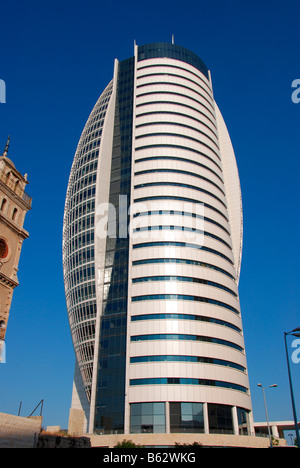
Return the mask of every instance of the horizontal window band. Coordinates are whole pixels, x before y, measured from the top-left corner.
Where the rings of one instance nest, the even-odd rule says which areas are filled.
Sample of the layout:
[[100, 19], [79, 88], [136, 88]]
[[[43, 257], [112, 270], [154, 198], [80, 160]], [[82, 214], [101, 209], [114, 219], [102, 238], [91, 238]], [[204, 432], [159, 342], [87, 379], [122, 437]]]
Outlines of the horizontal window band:
[[184, 150], [197, 154], [198, 154], [206, 158], [216, 165], [216, 166], [220, 171], [222, 174], [222, 169], [218, 163], [212, 158], [204, 153], [193, 148], [181, 145], [163, 144], [154, 144], [150, 145], [145, 145], [134, 148], [136, 152], [142, 150], [146, 149], [159, 148], [168, 148]]
[[154, 196], [144, 197], [138, 198], [134, 200], [134, 203], [149, 201], [158, 200], [168, 200], [181, 201], [195, 203], [199, 203], [205, 207], [214, 211], [220, 215], [228, 222], [228, 218], [219, 210], [213, 206], [204, 202], [200, 201], [196, 199], [193, 199], [186, 197], [171, 196], [165, 195], [162, 195], [158, 196]]
[[142, 171], [135, 172], [134, 174], [135, 176], [154, 173], [170, 173], [186, 175], [198, 178], [207, 182], [215, 186], [225, 197], [225, 193], [221, 187], [217, 184], [206, 177], [203, 176], [199, 174], [194, 173], [187, 171], [176, 169], [171, 169], [165, 168], [167, 169], [150, 169]]
[[131, 364], [137, 363], [156, 362], [181, 362], [200, 363], [216, 365], [219, 365], [236, 369], [245, 373], [246, 368], [234, 362], [216, 358], [205, 357], [199, 356], [175, 355], [152, 355], [148, 356], [138, 356], [129, 358]]
[[148, 378], [134, 379], [130, 379], [130, 386], [141, 385], [177, 385], [175, 384], [184, 385], [196, 385], [205, 386], [226, 388], [228, 389], [240, 391], [244, 393], [249, 393], [247, 388], [237, 384], [223, 381], [212, 380], [208, 379], [184, 378], [172, 378]]
[[206, 132], [202, 132], [194, 127], [184, 124], [180, 124], [176, 122], [160, 122], [152, 121], [148, 123], [136, 125], [136, 128], [149, 125], [162, 124], [167, 124], [178, 125], [192, 129], [201, 133], [211, 140], [215, 145], [219, 148], [217, 141], [218, 141], [218, 135], [209, 125], [193, 116], [178, 112], [166, 111], [158, 111], [144, 112], [136, 115], [136, 119], [144, 117], [154, 116], [157, 115], [183, 117], [184, 119], [188, 119], [199, 124], [207, 129], [214, 137], [209, 136]]
[[151, 183], [138, 184], [134, 186], [134, 189], [138, 189], [146, 187], [161, 186], [172, 186], [186, 188], [190, 188], [188, 189], [199, 191], [208, 195], [220, 202], [225, 208], [227, 208], [226, 204], [217, 196], [211, 192], [207, 190], [188, 184], [179, 183], [175, 182], [149, 182]]
[[151, 226], [139, 227], [133, 230], [133, 232], [157, 231], [162, 230], [168, 230], [186, 232], [191, 232], [197, 234], [203, 235], [218, 241], [225, 245], [225, 246], [231, 250], [232, 250], [232, 247], [225, 241], [221, 238], [207, 231], [205, 231], [189, 227], [181, 226], [180, 226], [158, 225], [160, 226]]
[[187, 259], [175, 258], [152, 258], [148, 259], [145, 259], [133, 261], [131, 265], [135, 266], [148, 264], [167, 263], [190, 264], [191, 265], [203, 267], [212, 269], [226, 275], [227, 276], [234, 280], [235, 280], [234, 276], [225, 270], [221, 268], [211, 264], [199, 261]]
[[162, 68], [160, 67], [177, 70], [181, 70], [194, 76], [202, 83], [206, 86], [209, 91], [206, 92], [212, 97], [210, 88], [209, 87], [207, 83], [203, 80], [202, 76], [198, 75], [192, 71], [186, 68], [181, 67], [177, 65], [161, 63], [162, 64], [154, 64], [142, 66], [138, 66], [137, 71], [144, 70], [151, 68], [158, 68], [156, 67]]
[[215, 120], [215, 116], [212, 110], [207, 107], [203, 102], [188, 95], [181, 93], [169, 91], [151, 91], [153, 92], [148, 92], [135, 95], [138, 99], [139, 98], [147, 96], [155, 95], [155, 96], [163, 94], [165, 95], [178, 96], [192, 101], [205, 108], [211, 115]]
[[213, 98], [209, 92], [201, 85], [192, 79], [185, 76], [174, 73], [163, 73], [159, 72], [161, 73], [150, 73], [145, 75], [141, 75], [137, 76], [137, 80], [138, 80], [150, 77], [159, 76], [168, 76], [172, 77], [179, 78], [195, 85], [204, 91], [210, 99], [209, 103], [210, 102], [213, 102]]
[[161, 125], [159, 126], [166, 125], [177, 126], [182, 128], [186, 128], [202, 135], [209, 139], [217, 148], [218, 150], [220, 149], [216, 141], [204, 132], [196, 128], [189, 125], [178, 122], [166, 121], [152, 121], [145, 123], [141, 124], [137, 124], [135, 128], [137, 129], [156, 125]]
[[234, 325], [229, 322], [219, 319], [212, 317], [191, 314], [171, 313], [158, 313], [154, 314], [132, 315], [131, 318], [132, 322], [138, 321], [151, 320], [187, 320], [204, 322], [211, 323], [227, 327], [232, 329], [241, 334], [241, 329]]
[[230, 237], [230, 233], [224, 226], [210, 218], [193, 213], [183, 211], [173, 210], [154, 210], [150, 211], [144, 212], [134, 214], [133, 217], [136, 218], [141, 216], [145, 216], [166, 215], [172, 215], [185, 216], [199, 219], [203, 219], [205, 221], [213, 224], [217, 226], [221, 229], [224, 230]]
[[154, 160], [170, 160], [174, 161], [187, 162], [187, 163], [196, 165], [205, 169], [211, 172], [212, 173], [224, 184], [224, 182], [220, 175], [207, 166], [196, 161], [191, 160], [186, 158], [173, 156], [152, 156], [143, 158], [139, 159], [136, 159], [135, 162], [136, 163], [144, 162]]
[[148, 295], [132, 296], [131, 300], [134, 302], [150, 301], [157, 300], [184, 300], [205, 303], [222, 307], [232, 311], [233, 312], [238, 315], [240, 314], [238, 310], [226, 303], [210, 298], [203, 297], [199, 296], [180, 294], [150, 294]]
[[153, 63], [153, 62], [158, 63], [165, 62], [167, 57], [169, 59], [168, 62], [172, 64], [174, 63], [176, 64], [180, 63], [181, 67], [191, 68], [201, 73], [209, 84], [209, 72], [207, 67], [203, 61], [194, 53], [184, 48], [173, 44], [163, 43], [154, 43], [138, 47], [137, 58], [137, 65], [143, 64], [146, 60], [146, 64]]
[[196, 108], [185, 103], [183, 103], [173, 100], [163, 100], [165, 101], [159, 100], [152, 100], [154, 101], [149, 101], [141, 103], [136, 103], [136, 108], [138, 108], [149, 105], [161, 105], [159, 104], [175, 105], [183, 107], [187, 109], [189, 109], [203, 116], [215, 127], [215, 128], [217, 132], [217, 127], [214, 121], [206, 114], [197, 108]]
[[155, 241], [153, 242], [147, 242], [136, 244], [133, 245], [133, 249], [143, 248], [148, 247], [159, 247], [163, 246], [164, 247], [168, 246], [173, 247], [181, 247], [197, 249], [205, 251], [221, 257], [233, 265], [233, 261], [223, 254], [213, 249], [204, 246], [191, 243], [175, 241]]
[[[165, 81], [161, 82], [149, 82], [141, 84], [137, 84], [136, 88], [139, 89], [149, 86], [176, 86], [180, 88], [186, 89], [196, 94], [205, 100], [209, 107], [206, 105], [202, 103], [203, 106], [213, 115], [214, 115], [214, 109], [213, 105], [212, 100], [210, 100], [200, 92], [188, 86], [184, 85], [180, 83], [168, 82], [169, 81]], [[187, 95], [186, 97], [188, 97], [192, 99], [196, 99]], [[138, 81], [140, 78], [139, 76]], [[196, 102], [198, 102], [197, 99]]]
[[235, 297], [237, 297], [237, 294], [229, 288], [225, 286], [218, 283], [212, 281], [199, 278], [182, 276], [170, 275], [161, 275], [163, 276], [157, 275], [159, 276], [152, 276], [133, 278], [132, 280], [132, 284], [145, 282], [166, 281], [170, 281], [189, 282], [194, 283], [201, 284], [214, 287], [221, 289], [231, 294]]
[[195, 142], [204, 146], [214, 153], [219, 160], [221, 160], [221, 159], [218, 153], [208, 145], [202, 141], [196, 138], [186, 135], [177, 133], [165, 132], [161, 132], [157, 133], [152, 133], [140, 135], [136, 136], [135, 139], [136, 140], [144, 138], [153, 137], [160, 137], [164, 136], [169, 137], [176, 137], [189, 140]]
[[237, 344], [227, 340], [206, 336], [193, 335], [185, 334], [171, 334], [165, 333], [167, 334], [157, 334], [137, 335], [131, 336], [131, 342], [150, 341], [164, 340], [189, 341], [195, 341], [223, 345], [237, 350], [243, 353], [243, 348], [238, 345]]

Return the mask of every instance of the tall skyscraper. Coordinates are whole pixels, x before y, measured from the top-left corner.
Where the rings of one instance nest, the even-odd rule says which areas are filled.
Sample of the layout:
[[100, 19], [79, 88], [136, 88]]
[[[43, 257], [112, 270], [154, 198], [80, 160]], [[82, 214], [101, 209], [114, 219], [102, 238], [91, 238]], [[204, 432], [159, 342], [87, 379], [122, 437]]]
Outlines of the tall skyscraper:
[[180, 433], [205, 433], [252, 434], [252, 412], [238, 289], [242, 249], [242, 209], [239, 177], [232, 144], [222, 116], [214, 99], [210, 72], [201, 59], [192, 52], [175, 44], [155, 43], [135, 47], [134, 56], [121, 62], [115, 61], [113, 78], [99, 98], [85, 126], [78, 145], [71, 171], [66, 197], [63, 236], [63, 261], [67, 307], [76, 360], [70, 425], [84, 424], [86, 432], [99, 434]]
[[12, 298], [13, 291], [18, 284], [17, 274], [20, 255], [23, 242], [30, 234], [23, 228], [26, 212], [31, 209], [31, 199], [25, 191], [26, 185], [28, 184], [27, 175], [23, 176], [16, 168], [13, 162], [8, 158], [9, 138], [3, 153], [0, 157], [0, 341], [4, 342]]

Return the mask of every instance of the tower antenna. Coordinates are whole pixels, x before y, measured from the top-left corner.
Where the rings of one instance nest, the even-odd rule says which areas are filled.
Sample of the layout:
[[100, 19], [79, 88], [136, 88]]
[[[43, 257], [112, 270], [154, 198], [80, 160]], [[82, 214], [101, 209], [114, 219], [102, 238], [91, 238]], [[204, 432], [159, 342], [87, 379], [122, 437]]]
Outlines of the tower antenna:
[[174, 34], [172, 34], [172, 44], [174, 44]]

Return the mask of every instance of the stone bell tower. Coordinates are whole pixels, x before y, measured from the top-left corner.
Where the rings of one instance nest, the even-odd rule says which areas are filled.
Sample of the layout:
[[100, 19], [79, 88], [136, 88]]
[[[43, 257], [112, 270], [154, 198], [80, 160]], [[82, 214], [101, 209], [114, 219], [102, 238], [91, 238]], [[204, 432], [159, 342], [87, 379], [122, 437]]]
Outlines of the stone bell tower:
[[3, 153], [0, 157], [0, 341], [4, 342], [12, 297], [14, 288], [19, 285], [17, 276], [19, 259], [23, 240], [29, 236], [28, 232], [22, 228], [27, 211], [31, 209], [31, 199], [25, 192], [25, 188], [27, 184], [27, 173], [24, 177], [16, 168], [12, 161], [7, 157], [10, 137], [8, 139]]

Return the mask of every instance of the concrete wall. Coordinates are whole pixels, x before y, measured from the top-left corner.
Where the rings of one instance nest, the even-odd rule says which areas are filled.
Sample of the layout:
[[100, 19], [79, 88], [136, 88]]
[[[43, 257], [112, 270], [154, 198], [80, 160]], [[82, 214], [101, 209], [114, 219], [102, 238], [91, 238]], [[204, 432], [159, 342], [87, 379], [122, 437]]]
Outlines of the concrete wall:
[[69, 413], [69, 417], [68, 434], [72, 436], [80, 436], [85, 433], [85, 430], [84, 430], [86, 426], [85, 421], [86, 423], [85, 413], [83, 410], [75, 409], [76, 408], [71, 408]]
[[41, 430], [42, 421], [42, 417], [28, 418], [15, 416], [10, 414], [0, 413], [0, 448], [32, 448], [36, 446], [37, 442], [38, 436]]
[[[89, 434], [88, 436], [90, 439], [92, 447], [106, 447], [113, 448], [118, 442], [122, 442], [124, 439], [133, 441], [134, 443], [147, 446], [160, 446], [164, 445], [169, 446], [173, 446], [177, 443], [183, 443], [192, 444], [196, 441], [204, 446], [221, 447], [238, 447], [261, 448], [268, 448], [270, 444], [268, 438], [219, 434], [185, 434], [181, 433], [165, 434], [151, 434], [127, 434], [105, 435], [95, 435]], [[279, 439], [279, 444], [284, 446], [287, 442], [283, 439]]]

